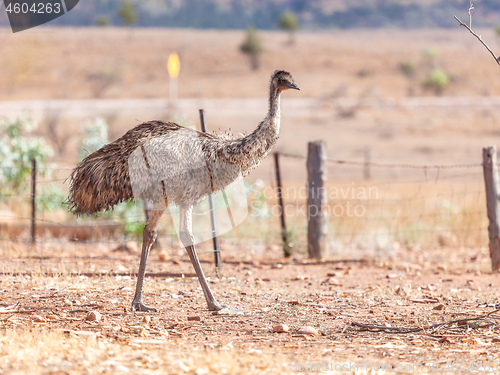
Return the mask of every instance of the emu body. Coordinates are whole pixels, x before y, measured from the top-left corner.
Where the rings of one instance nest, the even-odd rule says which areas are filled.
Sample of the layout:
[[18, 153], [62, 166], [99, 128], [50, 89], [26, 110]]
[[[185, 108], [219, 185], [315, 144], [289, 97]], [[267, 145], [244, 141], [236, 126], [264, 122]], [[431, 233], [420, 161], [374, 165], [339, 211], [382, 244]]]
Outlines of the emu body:
[[[142, 288], [148, 255], [157, 235], [157, 226], [167, 206], [172, 202], [179, 206], [180, 224], [179, 236], [189, 256], [197, 275], [210, 310], [218, 310], [223, 307], [215, 299], [206, 280], [194, 247], [194, 238], [192, 232], [192, 208], [208, 194], [222, 190], [240, 176], [245, 176], [259, 164], [277, 142], [280, 129], [280, 93], [288, 89], [300, 90], [289, 73], [284, 71], [276, 71], [271, 77], [268, 114], [252, 133], [247, 136], [233, 139], [195, 131], [170, 122], [150, 121], [133, 128], [120, 138], [87, 156], [73, 171], [70, 178], [70, 193], [68, 201], [70, 211], [77, 215], [90, 214], [111, 209], [118, 203], [136, 198], [148, 199], [155, 201], [155, 207], [143, 231], [143, 243], [135, 296], [132, 305], [132, 310], [147, 311], [158, 311], [145, 305], [142, 300]], [[152, 164], [163, 165], [160, 171], [155, 171], [162, 186], [152, 187], [145, 177]], [[135, 163], [130, 162], [135, 156], [144, 157], [146, 168], [134, 168]], [[144, 181], [144, 186], [137, 188], [131, 181]]]

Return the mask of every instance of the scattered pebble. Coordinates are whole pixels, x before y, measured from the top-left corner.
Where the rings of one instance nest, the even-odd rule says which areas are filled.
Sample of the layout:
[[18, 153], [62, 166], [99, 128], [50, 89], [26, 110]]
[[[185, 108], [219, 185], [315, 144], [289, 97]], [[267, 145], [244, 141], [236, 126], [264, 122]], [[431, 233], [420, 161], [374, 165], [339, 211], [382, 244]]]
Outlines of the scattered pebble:
[[303, 335], [315, 336], [319, 335], [319, 333], [314, 327], [308, 326], [304, 326], [298, 330], [296, 334]]
[[273, 327], [273, 332], [276, 333], [282, 333], [289, 332], [289, 328], [288, 325], [284, 324], [280, 324]]
[[433, 306], [433, 310], [445, 310], [445, 305], [441, 304], [437, 305], [434, 307]]
[[338, 286], [342, 286], [343, 284], [336, 279], [337, 278], [332, 277], [328, 279], [327, 282], [330, 285]]
[[46, 322], [46, 319], [39, 315], [34, 315], [30, 317], [33, 322], [39, 322], [37, 323]]
[[231, 307], [227, 307], [217, 311], [213, 311], [212, 314], [215, 315], [243, 315], [243, 313], [241, 310], [241, 309]]
[[300, 305], [301, 303], [300, 301], [296, 300], [290, 300], [292, 301], [287, 301], [288, 304], [295, 305]]
[[91, 311], [86, 315], [85, 320], [98, 322], [101, 321], [102, 316], [99, 312], [95, 311]]
[[201, 321], [201, 317], [199, 316], [188, 316], [187, 320], [190, 321]]

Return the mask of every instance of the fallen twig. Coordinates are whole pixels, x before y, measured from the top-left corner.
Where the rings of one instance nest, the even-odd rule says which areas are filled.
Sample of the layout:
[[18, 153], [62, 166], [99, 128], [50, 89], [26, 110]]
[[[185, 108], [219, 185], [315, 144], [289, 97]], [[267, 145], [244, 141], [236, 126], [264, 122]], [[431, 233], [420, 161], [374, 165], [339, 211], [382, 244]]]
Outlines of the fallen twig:
[[18, 306], [19, 308], [20, 303], [16, 303], [16, 304], [5, 307], [0, 307], [0, 313], [13, 313], [17, 312]]
[[[489, 317], [495, 313], [500, 312], [500, 309], [497, 309], [487, 314], [472, 318], [468, 318], [458, 319], [450, 321], [434, 324], [429, 326], [421, 327], [406, 328], [398, 327], [391, 327], [376, 325], [372, 325], [356, 322], [351, 323], [352, 326], [356, 326], [362, 328], [360, 331], [380, 332], [389, 333], [396, 333], [401, 334], [424, 331], [427, 330], [434, 330], [444, 326], [447, 326], [452, 324], [459, 323], [462, 325], [466, 325], [467, 322], [482, 320]], [[498, 319], [498, 317], [493, 317], [494, 319]]]

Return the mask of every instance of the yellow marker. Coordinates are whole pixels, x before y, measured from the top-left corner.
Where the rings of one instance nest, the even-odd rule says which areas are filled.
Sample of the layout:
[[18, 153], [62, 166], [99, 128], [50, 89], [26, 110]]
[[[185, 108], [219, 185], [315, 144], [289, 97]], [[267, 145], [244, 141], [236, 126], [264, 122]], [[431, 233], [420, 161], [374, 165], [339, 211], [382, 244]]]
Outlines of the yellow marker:
[[179, 74], [180, 68], [180, 62], [179, 57], [177, 53], [171, 53], [169, 56], [167, 64], [168, 72], [170, 77], [173, 78], [177, 78]]

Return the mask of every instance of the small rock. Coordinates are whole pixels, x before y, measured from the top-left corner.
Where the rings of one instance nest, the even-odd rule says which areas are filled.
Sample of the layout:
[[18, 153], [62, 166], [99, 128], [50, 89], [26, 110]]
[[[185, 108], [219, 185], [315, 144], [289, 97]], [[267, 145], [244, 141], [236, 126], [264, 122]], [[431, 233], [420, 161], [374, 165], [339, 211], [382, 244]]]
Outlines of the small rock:
[[297, 275], [295, 279], [296, 280], [308, 280], [309, 278], [309, 276], [307, 275]]
[[284, 324], [280, 324], [273, 327], [273, 332], [276, 333], [282, 333], [289, 332], [289, 328], [288, 325]]
[[98, 322], [101, 321], [102, 316], [99, 312], [95, 311], [91, 311], [86, 315], [85, 320]]
[[201, 317], [199, 316], [188, 316], [187, 320], [190, 321], [201, 321]]
[[306, 335], [315, 336], [319, 335], [319, 333], [314, 327], [308, 326], [304, 326], [297, 331], [297, 334], [302, 335]]
[[241, 309], [229, 307], [227, 307], [220, 310], [211, 312], [214, 315], [243, 315], [243, 313], [241, 310]]
[[151, 321], [151, 317], [147, 315], [143, 317], [142, 322], [146, 324], [149, 324]]
[[457, 245], [458, 241], [457, 236], [452, 233], [448, 232], [443, 232], [445, 233], [441, 233], [438, 237], [438, 242], [441, 247], [448, 247]]
[[332, 277], [327, 280], [327, 283], [330, 285], [338, 286], [342, 286], [343, 284], [337, 280], [338, 279]]
[[293, 305], [299, 305], [301, 304], [300, 301], [296, 300], [291, 300], [293, 301], [289, 301], [286, 303]]
[[445, 310], [445, 305], [441, 304], [438, 305], [434, 307], [433, 306], [433, 310]]
[[39, 322], [37, 323], [46, 322], [46, 319], [39, 315], [34, 315], [30, 317], [33, 322]]
[[403, 297], [407, 297], [410, 293], [412, 288], [411, 284], [407, 284], [405, 285], [401, 285], [395, 288], [395, 294], [399, 295]]
[[114, 252], [125, 252], [133, 254], [135, 254], [138, 252], [138, 248], [136, 243], [131, 241], [128, 241], [128, 242], [120, 244], [120, 245], [112, 250]]

